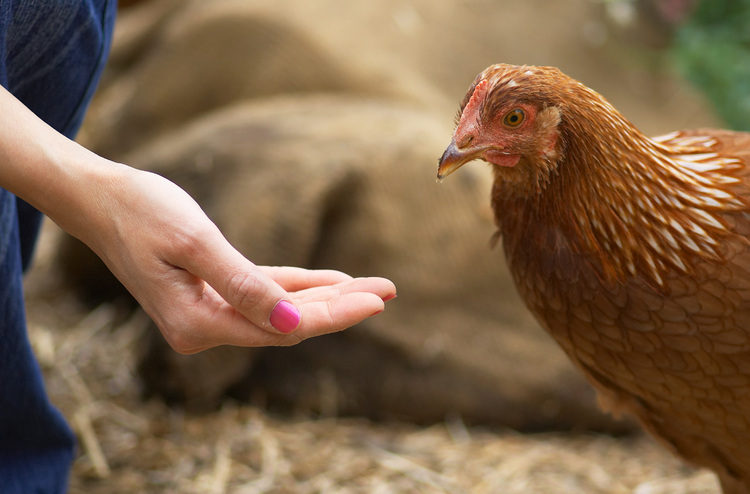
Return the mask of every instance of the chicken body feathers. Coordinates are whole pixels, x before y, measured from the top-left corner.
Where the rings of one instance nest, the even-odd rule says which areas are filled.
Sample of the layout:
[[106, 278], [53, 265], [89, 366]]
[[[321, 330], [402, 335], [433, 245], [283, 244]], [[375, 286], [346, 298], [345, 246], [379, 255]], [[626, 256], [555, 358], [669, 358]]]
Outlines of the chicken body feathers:
[[[621, 233], [609, 227], [592, 235], [610, 239], [603, 250], [587, 250], [556, 225], [538, 221], [527, 222], [525, 228], [511, 229], [512, 221], [498, 220], [509, 265], [521, 295], [532, 312], [598, 390], [605, 409], [633, 414], [646, 429], [687, 460], [715, 470], [726, 485], [740, 479], [750, 484], [750, 272], [750, 217], [744, 203], [711, 212], [720, 226], [709, 234], [705, 225], [692, 237], [686, 236], [682, 242], [666, 240], [653, 230], [668, 224], [654, 219], [665, 211], [640, 212], [641, 225], [634, 219], [625, 222]], [[750, 147], [749, 135], [723, 132], [709, 136], [717, 141], [710, 149], [712, 154], [729, 155], [732, 168], [748, 154], [736, 146]], [[741, 181], [732, 184], [737, 197], [750, 196], [742, 160]], [[640, 265], [636, 254], [625, 258], [621, 251], [626, 242], [639, 251]], [[695, 136], [708, 135], [680, 133], [672, 140]], [[613, 235], [627, 235], [618, 246]], [[609, 279], [606, 274], [614, 269], [620, 275]], [[665, 234], [673, 238], [677, 233], [668, 230]], [[690, 232], [689, 226], [682, 226], [681, 231]], [[611, 261], [621, 255], [621, 263]]]

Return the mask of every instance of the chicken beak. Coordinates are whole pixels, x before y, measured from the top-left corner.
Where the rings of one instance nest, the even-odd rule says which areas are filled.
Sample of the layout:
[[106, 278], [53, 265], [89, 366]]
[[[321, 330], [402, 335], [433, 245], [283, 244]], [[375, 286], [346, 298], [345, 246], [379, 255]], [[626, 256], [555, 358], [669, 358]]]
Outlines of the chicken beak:
[[474, 159], [478, 158], [480, 153], [474, 148], [465, 149], [463, 150], [459, 149], [454, 139], [443, 154], [438, 163], [438, 171], [437, 176], [438, 180], [441, 180], [449, 175], [466, 163]]

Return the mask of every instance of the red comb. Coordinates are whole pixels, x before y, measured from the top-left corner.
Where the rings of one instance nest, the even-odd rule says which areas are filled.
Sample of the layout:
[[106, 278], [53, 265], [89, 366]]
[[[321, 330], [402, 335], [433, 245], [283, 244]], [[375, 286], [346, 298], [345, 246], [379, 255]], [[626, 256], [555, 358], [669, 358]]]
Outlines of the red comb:
[[484, 99], [487, 92], [489, 83], [485, 78], [475, 85], [474, 91], [462, 113], [461, 120], [462, 124], [466, 117], [477, 115], [481, 104]]

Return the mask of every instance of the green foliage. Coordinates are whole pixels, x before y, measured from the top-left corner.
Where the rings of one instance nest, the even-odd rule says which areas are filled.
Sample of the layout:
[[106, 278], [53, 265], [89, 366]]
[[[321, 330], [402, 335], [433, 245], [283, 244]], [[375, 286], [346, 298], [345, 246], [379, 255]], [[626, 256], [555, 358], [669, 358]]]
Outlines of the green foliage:
[[677, 65], [691, 82], [704, 92], [722, 118], [732, 127], [739, 130], [750, 130], [750, 0], [701, 0], [687, 22], [677, 30], [674, 46], [674, 52]]

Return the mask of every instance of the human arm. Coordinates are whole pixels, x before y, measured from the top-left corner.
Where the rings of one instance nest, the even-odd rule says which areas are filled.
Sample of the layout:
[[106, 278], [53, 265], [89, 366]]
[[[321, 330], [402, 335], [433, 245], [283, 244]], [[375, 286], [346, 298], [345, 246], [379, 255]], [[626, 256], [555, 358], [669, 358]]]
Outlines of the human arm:
[[[0, 89], [0, 185], [38, 208], [64, 229], [84, 242], [97, 253], [158, 325], [169, 343], [179, 352], [191, 353], [222, 344], [244, 346], [289, 345], [306, 338], [344, 329], [384, 309], [384, 300], [395, 297], [395, 288], [390, 281], [380, 278], [353, 278], [337, 271], [255, 266], [232, 247], [195, 202], [182, 189], [160, 176], [106, 160], [59, 134], [35, 116], [4, 89]], [[288, 301], [285, 319], [276, 317], [285, 311], [276, 305], [282, 300]], [[298, 327], [293, 327], [296, 308], [300, 316]]]

